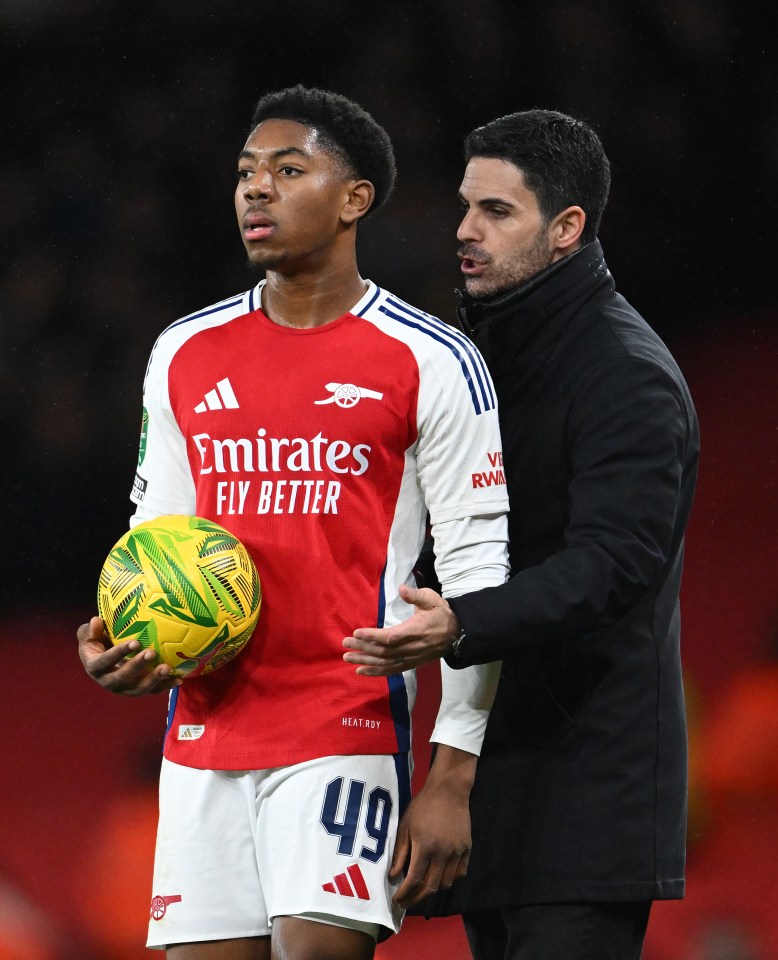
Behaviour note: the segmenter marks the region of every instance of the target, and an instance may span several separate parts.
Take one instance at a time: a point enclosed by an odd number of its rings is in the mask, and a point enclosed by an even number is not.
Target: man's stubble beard
[[[530,247],[516,252],[513,257],[506,257],[497,267],[492,269],[487,277],[466,278],[465,285],[468,294],[476,299],[494,296],[519,287],[551,265],[553,261],[553,255],[549,248],[546,232],[541,229]],[[489,266],[493,266],[492,260]]]

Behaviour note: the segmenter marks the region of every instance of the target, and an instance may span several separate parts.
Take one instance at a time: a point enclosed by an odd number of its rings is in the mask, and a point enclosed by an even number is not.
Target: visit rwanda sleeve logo
[[[144,406],[142,414],[142,421],[139,446],[138,463],[138,467],[141,466],[145,458],[147,445],[148,427],[149,417],[147,409]]]

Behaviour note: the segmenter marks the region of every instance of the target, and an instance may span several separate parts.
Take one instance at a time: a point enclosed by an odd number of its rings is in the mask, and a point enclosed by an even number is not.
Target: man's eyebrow
[[[278,160],[290,155],[296,155],[305,158],[309,158],[310,154],[300,148],[294,147],[285,147],[272,152],[270,156],[273,159]],[[255,160],[258,152],[244,149],[239,153],[239,159],[248,159]]]
[[[515,205],[512,202],[501,197],[487,197],[477,200],[477,205],[482,207],[498,205],[511,208]]]
[[[463,203],[469,206],[474,204],[479,207],[485,207],[497,205],[503,206],[507,208],[512,208],[516,205],[512,201],[499,197],[488,197],[480,198],[472,202],[470,201],[460,192],[458,195],[458,199]]]

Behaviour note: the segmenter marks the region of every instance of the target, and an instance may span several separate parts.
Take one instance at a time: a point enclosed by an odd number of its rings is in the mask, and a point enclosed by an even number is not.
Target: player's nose
[[[258,170],[245,184],[243,192],[245,199],[249,202],[260,199],[269,200],[274,196],[274,185],[272,176],[269,171]]]

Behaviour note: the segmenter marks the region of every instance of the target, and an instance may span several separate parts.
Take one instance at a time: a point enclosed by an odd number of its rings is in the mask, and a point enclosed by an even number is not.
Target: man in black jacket
[[[458,315],[487,360],[497,391],[509,496],[511,578],[506,584],[445,601],[428,588],[404,592],[418,613],[399,628],[359,631],[345,640],[346,658],[364,675],[381,676],[443,656],[450,668],[502,659],[502,678],[477,769],[462,770],[463,780],[476,774],[471,796],[472,850],[468,875],[423,909],[428,913],[462,913],[475,960],[631,960],[640,956],[651,901],[684,896],[686,785],[686,738],[679,642],[679,598],[684,536],[696,480],[699,440],[695,411],[685,381],[665,345],[615,288],[596,235],[610,184],[609,162],[593,129],[576,119],[551,111],[534,110],[503,117],[473,131],[465,142],[466,169],[460,192],[465,214],[458,232],[465,287]],[[402,869],[407,837],[422,826],[408,822],[398,838],[394,869]],[[410,905],[422,877],[407,876],[397,896]]]

